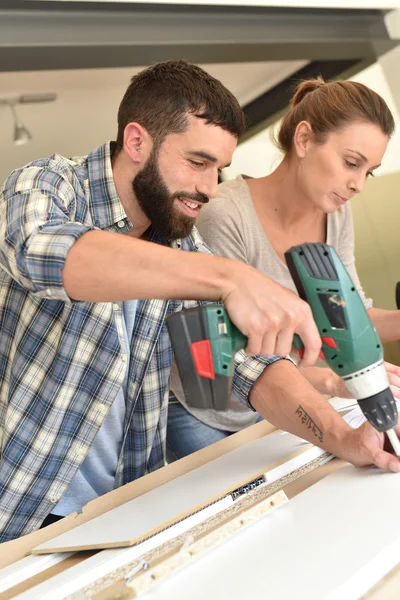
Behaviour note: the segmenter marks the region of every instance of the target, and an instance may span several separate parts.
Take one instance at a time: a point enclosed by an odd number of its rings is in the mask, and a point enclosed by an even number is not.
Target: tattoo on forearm
[[[298,414],[300,419],[301,419],[302,423],[307,425],[309,429],[312,429],[313,434],[318,438],[321,443],[323,442],[323,434],[322,430],[318,427],[305,410],[300,404],[297,409],[295,414]]]

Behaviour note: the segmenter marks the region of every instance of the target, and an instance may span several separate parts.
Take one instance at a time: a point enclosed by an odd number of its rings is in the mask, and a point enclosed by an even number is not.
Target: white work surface
[[[228,600],[244,599],[261,600],[357,600],[400,562],[400,474],[385,474],[373,468],[359,470],[351,466],[345,466],[292,499],[285,505],[174,575],[145,594],[146,600],[200,600],[209,599]]]
[[[194,507],[235,486],[242,481],[248,481],[257,473],[267,471],[269,466],[306,447],[314,448],[294,435],[276,432],[240,447],[216,459],[114,509],[40,545],[39,549],[52,552],[56,548],[70,549],[121,544],[137,539]]]

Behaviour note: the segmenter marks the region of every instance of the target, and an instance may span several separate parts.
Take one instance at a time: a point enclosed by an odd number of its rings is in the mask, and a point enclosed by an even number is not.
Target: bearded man
[[[309,397],[307,409],[324,433],[324,447],[356,463],[377,462],[378,444],[362,433],[352,432],[312,387],[307,385],[287,356],[295,330],[306,345],[306,362],[313,364],[321,344],[308,304],[243,262],[212,255],[193,226],[201,206],[217,195],[218,172],[229,164],[238,139],[244,130],[244,115],[235,97],[218,81],[200,68],[182,61],[169,61],[149,67],[133,77],[119,108],[117,139],[83,157],[68,159],[58,154],[33,162],[9,174],[0,195],[0,542],[14,539],[81,509],[87,502],[164,465],[169,382],[172,352],[165,322],[166,316],[196,302],[223,301],[232,320],[248,338],[248,348],[237,357],[233,388],[242,401],[268,419],[272,404],[283,418],[281,425],[305,437],[295,413],[300,398]],[[279,404],[279,382],[289,380],[294,388],[284,407]]]

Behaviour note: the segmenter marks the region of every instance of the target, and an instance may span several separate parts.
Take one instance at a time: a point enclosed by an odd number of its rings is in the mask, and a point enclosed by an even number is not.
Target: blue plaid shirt
[[[196,304],[192,302],[153,300],[139,300],[131,346],[131,359],[128,363],[124,348],[122,302],[95,303],[71,301],[63,287],[62,271],[69,248],[87,231],[98,229],[124,234],[132,228],[117,194],[112,173],[109,142],[84,157],[67,159],[59,155],[36,161],[10,174],[0,194],[0,541],[4,542],[37,529],[62,496],[84,459],[128,372],[127,401],[123,440],[116,473],[116,488],[164,465],[169,381],[172,352],[165,321],[168,314]],[[257,358],[238,353],[233,388],[235,394],[246,404],[252,386],[265,367],[279,357]],[[171,245],[182,250],[211,253],[195,229],[189,237]],[[154,231],[150,241],[166,244]]]

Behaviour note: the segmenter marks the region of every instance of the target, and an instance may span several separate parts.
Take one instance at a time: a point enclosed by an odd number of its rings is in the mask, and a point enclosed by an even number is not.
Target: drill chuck
[[[360,370],[343,377],[343,381],[350,392],[357,400],[362,411],[367,419],[378,431],[383,432],[387,431],[397,425],[398,416],[396,403],[390,388],[386,370],[383,360],[379,361]]]
[[[366,418],[373,426],[377,430],[381,432],[385,432],[397,425],[398,416],[396,404],[391,391],[389,387],[388,388],[380,392],[362,400],[358,401],[360,407]]]

